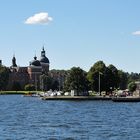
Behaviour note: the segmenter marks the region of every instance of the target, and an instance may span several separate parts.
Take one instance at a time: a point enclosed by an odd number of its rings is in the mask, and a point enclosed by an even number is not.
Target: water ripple
[[[140,136],[140,107],[140,103],[114,103],[110,101],[43,101],[37,98],[24,98],[20,96],[16,95],[8,96],[2,95],[0,98],[0,139],[5,140],[66,140],[117,140],[121,139],[126,140],[138,140]]]

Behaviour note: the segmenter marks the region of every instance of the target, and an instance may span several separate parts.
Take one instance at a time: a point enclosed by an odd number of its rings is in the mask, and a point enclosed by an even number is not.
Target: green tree
[[[8,84],[9,78],[9,73],[10,73],[9,69],[4,66],[0,66],[0,90],[5,90]]]
[[[140,74],[131,72],[130,75],[128,72],[128,83],[136,81],[139,81],[140,79]]]
[[[108,67],[106,67],[104,74],[104,79],[105,79],[104,83],[105,87],[105,91],[108,92],[113,90],[114,86],[113,82],[111,81],[113,81],[112,77],[113,79],[113,74],[110,68]]]
[[[136,90],[137,86],[135,82],[132,82],[128,84],[128,87],[129,91],[134,92]]]
[[[54,90],[59,90],[59,82],[56,80],[52,82],[51,89]]]
[[[113,65],[112,64],[110,65],[106,68],[105,77],[106,92],[107,91],[114,90],[114,89],[119,87],[119,77],[117,68]]]
[[[18,91],[22,90],[20,83],[15,81],[14,83],[13,81],[12,90],[14,91]]]
[[[41,81],[40,79],[41,83],[40,86],[41,84],[41,88],[44,92],[44,89],[46,91],[52,89],[52,78],[48,75],[44,74],[40,76]]]
[[[87,91],[88,89],[88,81],[86,77],[87,76],[86,72],[81,69],[82,68],[77,67],[73,67],[69,72],[68,76],[66,78],[64,86],[66,92],[67,91],[74,90],[78,93],[77,94],[78,96],[80,92]]]
[[[35,86],[32,84],[28,84],[24,86],[26,87],[24,89],[27,91],[34,91],[35,90]]]
[[[127,88],[128,78],[128,74],[127,73],[122,71],[123,70],[118,70],[119,82],[119,87],[122,91],[123,90]]]
[[[106,66],[103,61],[99,61],[95,63],[90,69],[87,76],[88,80],[89,80],[91,89],[95,91],[99,91],[99,73],[102,73],[102,75],[100,75],[100,83],[101,87],[100,85],[100,91],[105,91],[106,89],[105,78]]]

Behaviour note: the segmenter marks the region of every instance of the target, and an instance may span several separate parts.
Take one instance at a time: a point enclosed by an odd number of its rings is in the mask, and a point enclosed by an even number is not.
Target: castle
[[[40,61],[39,59],[38,61],[36,56],[35,55],[34,60],[32,60],[29,64],[29,66],[25,67],[20,67],[16,64],[16,60],[15,56],[13,56],[12,61],[12,65],[8,68],[10,72],[9,77],[9,82],[7,86],[8,91],[9,90],[13,90],[13,86],[17,84],[18,82],[18,85],[22,88],[20,89],[24,89],[25,85],[30,84],[34,84],[36,88],[36,89],[40,89],[40,84],[41,80],[40,77],[42,74],[46,74],[47,75],[49,71],[49,67],[50,63],[48,58],[46,56],[45,51],[43,46],[41,53]],[[1,60],[0,63],[2,63]]]

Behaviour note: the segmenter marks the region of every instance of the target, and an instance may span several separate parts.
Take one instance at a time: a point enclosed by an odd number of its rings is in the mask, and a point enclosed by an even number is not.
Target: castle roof
[[[35,56],[33,61],[31,61],[30,65],[33,66],[41,66],[40,61],[36,59],[38,58]]]
[[[48,58],[46,57],[44,47],[43,47],[41,52],[41,56],[40,61],[41,63],[45,63],[49,64],[50,63]]]
[[[45,63],[49,63],[49,59],[46,57],[41,57],[40,60],[40,62]]]

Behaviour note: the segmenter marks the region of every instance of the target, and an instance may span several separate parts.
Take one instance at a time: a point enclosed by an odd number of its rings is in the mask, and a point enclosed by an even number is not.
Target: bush
[[[27,91],[34,91],[35,90],[35,86],[32,84],[28,84],[24,86],[26,87],[24,89]]]
[[[137,87],[136,83],[132,82],[128,84],[128,88],[130,92],[134,92],[135,91]]]

